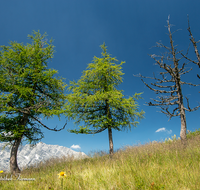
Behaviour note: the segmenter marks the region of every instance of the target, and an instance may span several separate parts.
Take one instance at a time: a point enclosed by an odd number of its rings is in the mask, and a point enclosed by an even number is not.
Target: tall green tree
[[[123,129],[131,129],[131,126],[136,126],[139,122],[135,120],[143,117],[144,111],[138,112],[138,105],[136,101],[140,98],[141,93],[135,93],[135,95],[126,99],[122,93],[122,90],[117,90],[117,86],[122,82],[122,75],[123,75],[121,66],[124,62],[119,63],[121,64],[116,64],[117,60],[116,58],[112,58],[107,52],[106,48],[105,43],[101,45],[102,51],[102,58],[94,57],[93,63],[88,64],[87,70],[83,71],[83,75],[78,82],[70,82],[70,85],[68,89],[71,93],[67,95],[66,114],[69,118],[73,119],[78,126],[78,129],[71,130],[69,131],[75,133],[90,134],[94,134],[99,133],[107,129],[108,130],[110,154],[113,155],[113,145],[112,130],[116,130],[120,131]]]
[[[43,134],[40,128],[44,127],[50,130],[57,131],[64,129],[64,127],[58,130],[56,128],[52,129],[43,124],[39,117],[49,118],[55,115],[60,116],[63,112],[63,105],[66,99],[64,92],[66,85],[63,81],[63,79],[53,76],[58,73],[56,70],[47,68],[48,61],[53,58],[54,48],[51,39],[48,44],[46,37],[46,34],[42,35],[38,32],[34,31],[32,35],[28,35],[32,42],[31,44],[23,45],[22,43],[12,42],[7,46],[0,46],[1,50],[0,51],[0,141],[11,143],[10,168],[11,173],[21,172],[17,164],[17,151],[22,139],[34,144],[39,140],[43,138]]]

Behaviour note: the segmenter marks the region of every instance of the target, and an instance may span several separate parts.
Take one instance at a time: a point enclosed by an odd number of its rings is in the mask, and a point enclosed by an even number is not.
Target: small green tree
[[[143,118],[144,111],[138,112],[138,105],[135,100],[139,99],[141,93],[135,93],[135,95],[126,99],[122,93],[122,90],[117,90],[116,88],[122,81],[122,75],[121,66],[124,62],[119,63],[121,64],[116,64],[117,60],[116,58],[112,58],[107,52],[105,42],[101,47],[103,51],[102,54],[102,58],[94,57],[93,62],[88,65],[87,70],[84,71],[81,79],[77,82],[70,82],[70,87],[67,89],[73,93],[67,94],[66,115],[70,118],[76,121],[74,122],[80,126],[77,129],[69,131],[74,133],[91,134],[96,134],[108,129],[109,140],[110,154],[111,156],[113,153],[113,148],[112,129],[120,131],[127,128],[131,129],[132,124],[135,127],[138,122],[134,119]],[[81,123],[82,121],[83,125],[79,125]]]
[[[31,143],[35,143],[43,137],[43,134],[40,129],[42,126],[50,130],[57,131],[62,130],[52,129],[43,124],[39,117],[41,114],[45,119],[55,115],[59,116],[63,111],[63,106],[65,99],[64,90],[66,86],[62,78],[57,78],[53,76],[58,72],[52,69],[47,69],[48,60],[52,58],[54,51],[52,43],[52,39],[49,44],[45,38],[46,34],[42,35],[38,32],[34,32],[33,35],[27,36],[32,40],[32,44],[25,45],[15,42],[10,42],[10,46],[0,46],[1,50],[0,51],[0,141],[8,142],[12,145],[10,157],[10,169],[11,173],[20,172],[20,170],[17,164],[17,154],[18,148],[23,138]]]

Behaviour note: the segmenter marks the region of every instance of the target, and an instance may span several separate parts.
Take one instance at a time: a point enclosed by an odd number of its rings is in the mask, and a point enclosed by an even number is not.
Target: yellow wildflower
[[[66,172],[61,172],[58,174],[60,179],[61,178],[68,176],[64,173]]]

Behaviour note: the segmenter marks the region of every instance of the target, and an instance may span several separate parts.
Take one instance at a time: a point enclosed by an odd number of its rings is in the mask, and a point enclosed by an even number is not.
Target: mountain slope
[[[18,165],[20,169],[28,167],[32,165],[36,165],[42,161],[44,161],[54,157],[71,156],[75,158],[80,158],[87,157],[87,155],[86,154],[82,152],[78,152],[74,151],[69,148],[61,146],[55,145],[49,145],[42,142],[40,142],[33,147],[32,147],[28,144],[19,147],[17,157]],[[4,147],[5,143],[0,143],[0,170],[7,171],[9,171],[9,167],[10,167],[9,163],[10,159],[10,149],[8,145],[3,151],[3,145]]]

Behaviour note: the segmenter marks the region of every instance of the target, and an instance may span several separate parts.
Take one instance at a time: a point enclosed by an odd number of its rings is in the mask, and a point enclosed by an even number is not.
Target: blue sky
[[[200,16],[199,12],[200,0],[195,0],[191,1],[185,0],[119,0],[31,0],[7,0],[5,1],[0,1],[0,45],[8,45],[9,41],[23,42],[25,44],[30,42],[26,37],[34,30],[40,30],[41,33],[47,32],[48,39],[53,38],[56,52],[53,59],[49,63],[49,67],[58,70],[60,76],[66,78],[66,84],[71,80],[78,80],[87,66],[92,61],[94,56],[101,57],[101,49],[99,46],[105,42],[108,48],[108,52],[120,61],[127,61],[123,66],[124,78],[123,82],[119,87],[127,97],[132,95],[136,92],[143,92],[142,99],[138,101],[139,105],[139,110],[145,110],[145,119],[141,120],[137,128],[134,128],[130,131],[118,132],[113,130],[114,150],[118,149],[128,145],[135,145],[139,143],[143,144],[154,140],[159,141],[173,135],[180,136],[180,117],[172,118],[169,122],[167,116],[159,112],[159,108],[146,106],[144,102],[149,102],[151,98],[156,98],[156,94],[147,88],[139,78],[132,76],[140,73],[145,76],[152,76],[152,72],[157,73],[161,70],[154,64],[154,60],[150,58],[148,54],[159,53],[163,53],[162,49],[151,48],[157,41],[161,40],[165,45],[169,45],[169,39],[167,34],[166,21],[170,14],[170,23],[173,24],[172,30],[182,29],[174,33],[174,41],[178,46],[179,50],[186,52],[189,42],[189,36],[187,30],[187,14],[189,15],[191,28],[194,36],[196,40],[200,39],[200,28],[199,24]],[[42,141],[47,144],[54,144],[62,146],[77,148],[87,154],[91,151],[109,151],[108,136],[107,131],[94,135],[75,135],[66,131],[74,127],[72,121],[67,124],[66,129],[60,132],[54,132],[43,129],[45,137]],[[187,129],[193,131],[199,128],[200,110],[190,113],[186,111]],[[195,88],[184,86],[183,91],[184,95],[190,97],[192,107],[198,104],[200,87]],[[193,67],[193,71],[189,74],[183,76],[183,81],[198,83],[200,82],[195,75],[200,72],[196,65],[192,64],[187,67]],[[61,127],[65,124],[65,117],[62,117],[60,121],[55,116],[53,119],[43,120],[44,124],[52,128],[56,126]],[[191,46],[190,57],[196,59]],[[147,84],[154,81],[146,80]]]

